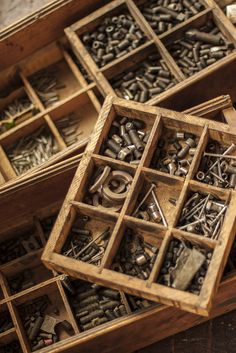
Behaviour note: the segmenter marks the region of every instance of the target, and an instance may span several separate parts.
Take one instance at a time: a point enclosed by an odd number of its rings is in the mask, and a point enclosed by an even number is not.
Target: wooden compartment
[[[7,301],[15,324],[20,328],[8,334],[1,342],[17,340],[17,334],[24,352],[29,352],[20,318],[13,302],[21,302],[20,298],[23,293],[23,302],[27,301],[26,293],[30,292],[31,298],[34,292],[39,289],[43,294],[51,293],[51,283],[56,281],[64,302],[68,315],[74,323],[75,335],[41,350],[52,353],[64,352],[83,353],[89,350],[97,353],[105,350],[110,353],[117,353],[126,347],[126,351],[134,351],[176,333],[205,321],[207,318],[181,311],[177,308],[149,303],[141,298],[134,298],[125,294],[130,310],[126,316],[108,322],[80,333],[70,303],[70,296],[63,284],[64,277],[54,272],[56,277],[40,283],[35,287],[30,288],[27,292],[21,292],[16,295],[11,295],[7,290],[5,281],[1,281],[4,292],[4,299],[1,305]],[[0,203],[1,213],[1,234],[11,234],[16,226],[20,227],[32,224],[32,215],[39,219],[45,238],[52,227],[54,218],[64,199],[79,162],[73,164],[68,160],[63,168],[59,169],[60,165],[55,166],[51,174],[49,168],[21,181],[16,182],[11,186],[1,191]],[[235,289],[235,270],[231,267],[227,271],[229,277],[224,279],[215,298],[211,318],[236,308]],[[6,202],[11,204],[22,203],[16,215],[14,208],[6,209]],[[131,218],[126,216],[128,224],[134,225]],[[96,286],[95,284],[86,282],[88,286]],[[140,339],[133,335],[134,329]],[[174,233],[179,237],[177,228]],[[34,195],[34,201],[32,204],[32,195]],[[59,189],[53,186],[60,185]],[[14,219],[14,227],[11,220]],[[137,304],[133,305],[133,299]],[[30,270],[31,261],[28,266]],[[120,292],[123,298],[124,293]],[[142,330],[145,324],[146,329]],[[119,340],[122,334],[123,339]]]
[[[27,338],[25,343],[30,346],[30,351],[36,350],[35,338],[38,337],[42,331],[50,335],[46,339],[50,340],[51,344],[48,342],[37,349],[49,346],[58,341],[65,339],[74,335],[74,330],[67,312],[66,307],[60,292],[57,282],[52,282],[34,291],[26,293],[28,295],[23,295],[13,300],[13,304],[17,314],[19,317],[23,327],[23,332]],[[30,333],[29,322],[29,317],[35,317],[34,325],[38,325],[36,323],[38,316],[37,312],[41,312],[41,317],[45,319],[45,323],[42,319],[41,326],[41,330],[38,330],[37,336],[31,339]],[[65,329],[62,323],[66,320],[68,327]],[[56,333],[56,340],[52,342],[51,335],[55,336]],[[59,325],[56,328],[55,325]],[[41,340],[45,338],[43,336]],[[40,304],[36,303],[40,302]]]
[[[13,91],[6,97],[0,99],[0,111],[1,121],[0,132],[1,134],[20,124],[30,118],[34,116],[38,111],[34,103],[31,99],[29,94],[27,94],[26,90],[23,86]]]
[[[205,187],[200,183],[191,181],[192,172],[209,127],[222,133],[222,124],[209,121],[205,124],[197,118],[174,112],[130,102],[112,97],[108,97],[105,102],[92,139],[87,148],[73,183],[66,198],[58,219],[54,227],[42,257],[43,261],[50,269],[59,270],[76,278],[85,278],[103,285],[109,285],[115,289],[124,290],[131,294],[138,295],[150,300],[157,301],[203,315],[207,315],[220,278],[222,267],[228,255],[233,240],[235,216],[234,218],[235,196],[233,191],[226,192],[222,190],[218,191]],[[136,119],[142,118],[147,111],[147,116],[155,114],[155,118],[149,139],[138,167],[133,169],[134,178],[119,215],[100,267],[98,271],[90,266],[76,267],[76,260],[63,257],[57,253],[58,249],[71,221],[71,204],[78,202],[83,205],[87,186],[92,187],[88,180],[93,173],[94,158],[98,161],[102,158],[97,156],[93,153],[98,151],[116,115],[120,115]],[[125,225],[126,218],[125,214],[129,208],[130,200],[135,199],[140,181],[140,175],[147,170],[145,166],[152,157],[151,152],[159,133],[161,135],[160,127],[163,119],[173,128],[189,129],[196,132],[201,136],[198,143],[198,149],[195,154],[188,174],[181,186],[181,179],[173,178],[180,186],[178,202],[172,219],[166,225],[167,230],[149,277],[140,279],[113,271],[111,265],[120,244]],[[201,238],[206,245],[210,244],[216,247],[205,280],[204,285],[199,295],[183,292],[177,289],[165,287],[155,282],[161,263],[173,226],[176,226],[189,191],[201,190],[204,194],[208,192],[218,196],[223,200],[227,201],[228,205],[223,225],[218,236],[218,240]],[[147,233],[154,234],[160,226],[133,218],[131,222],[136,225],[136,232],[143,223]],[[100,191],[103,196],[106,181],[103,174]],[[186,236],[197,240],[202,237],[185,232]],[[104,157],[102,159],[109,160],[109,165],[115,165],[117,161]],[[129,168],[125,162],[119,162],[124,168]],[[90,210],[97,209],[93,204]]]
[[[199,1],[191,7],[186,7],[182,1],[179,8],[175,9],[174,5],[172,10],[176,11],[179,15],[176,19],[172,16],[166,19],[162,19],[160,15],[165,13],[165,11],[162,12],[157,10],[152,11],[156,6],[155,0],[150,2],[143,0],[135,0],[136,5],[139,7],[140,11],[153,29],[156,34],[160,35],[167,32],[175,30],[183,23],[181,22],[187,21],[191,18],[197,15],[204,10],[208,6],[207,2],[203,1]],[[158,25],[158,21],[162,22],[160,26]]]
[[[0,318],[0,339],[1,341],[1,337],[5,336],[12,332],[14,329],[14,325],[12,321],[10,313],[7,305],[5,304],[0,307],[1,320]]]
[[[129,205],[127,209],[126,214],[132,217],[138,218],[145,222],[151,222],[156,223],[162,225],[169,225],[173,223],[176,206],[178,200],[183,186],[183,180],[179,177],[172,177],[166,176],[161,173],[148,169],[144,169],[139,178],[138,184],[136,187],[136,192],[131,197]],[[147,206],[151,203],[155,203],[154,198],[156,196],[163,214],[164,220],[159,215],[156,220],[149,214],[151,213]],[[152,195],[151,188],[154,192],[155,196]],[[144,199],[147,195],[148,197]]]

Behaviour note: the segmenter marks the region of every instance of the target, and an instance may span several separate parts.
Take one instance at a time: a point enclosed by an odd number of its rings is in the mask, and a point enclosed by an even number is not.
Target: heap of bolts
[[[72,114],[69,115],[64,117],[56,121],[56,126],[63,138],[67,146],[69,146],[78,141],[78,137],[81,133],[80,129],[79,131],[79,126],[80,122],[77,117]]]
[[[68,335],[73,335],[74,331],[70,323],[66,320],[62,321],[59,316],[60,312],[58,308],[51,305],[51,301],[47,295],[44,295],[19,306],[19,313],[21,318],[29,341],[31,346],[32,351],[35,351],[51,345],[59,340],[59,337],[55,330],[58,329],[64,330]]]
[[[176,25],[184,21],[197,14],[204,9],[203,5],[199,1],[193,0],[185,0],[171,1],[161,0],[159,1],[155,0],[151,0],[144,4],[141,8],[143,14],[146,19],[155,32],[156,34],[160,34],[171,29]]]
[[[32,86],[35,90],[41,101],[44,105],[46,108],[58,102],[59,100],[59,95],[58,90],[62,89],[66,86],[63,83],[59,82],[56,71],[51,69],[44,69],[37,72],[31,76],[29,80]]]
[[[162,172],[169,173],[170,175],[185,176],[188,174],[188,171],[194,155],[196,151],[196,147],[198,142],[198,138],[194,134],[185,132],[178,132],[171,130],[166,130],[165,133],[166,139],[160,139],[158,143],[151,162],[151,167],[158,170]]]
[[[71,258],[99,266],[101,262],[103,256],[108,243],[111,232],[109,227],[99,234],[93,237],[93,232],[88,229],[84,229],[84,225],[90,220],[87,216],[84,216],[80,223],[80,226],[82,223],[82,227],[73,226],[68,237],[66,242],[62,250],[62,254]]]
[[[150,221],[158,223],[162,223],[165,227],[168,227],[167,222],[155,192],[156,187],[158,187],[153,182],[151,186],[145,194],[140,201],[138,205],[133,213],[133,216],[146,221]],[[150,197],[151,195],[151,199],[150,201]]]
[[[153,305],[154,305],[154,303],[149,301],[145,299],[130,295],[126,295],[128,303],[132,312],[135,312],[144,309],[148,308]]]
[[[127,314],[127,311],[125,305],[122,300],[120,293],[117,291],[99,286],[95,284],[91,284],[79,280],[74,282],[70,281],[70,286],[68,289],[69,300],[71,305],[77,321],[82,330],[85,331],[93,328],[102,324],[123,316]]]
[[[24,97],[18,98],[13,101],[6,107],[0,112],[0,133],[3,133],[16,125],[19,120],[22,121],[32,117],[36,112],[36,110],[33,104],[27,96],[22,96]]]
[[[113,170],[110,166],[102,166],[97,169],[93,178],[93,180],[88,189],[89,193],[85,198],[85,202],[100,208],[107,209],[116,212],[120,211],[127,195],[131,184],[133,180],[132,175],[125,171],[117,170]]]
[[[13,239],[7,240],[0,243],[0,264],[4,264],[11,261],[30,253],[33,251],[40,249],[41,245],[41,243],[37,237],[33,234],[29,235],[24,235],[18,236]]]
[[[199,170],[196,175],[196,179],[207,184],[213,185],[218,187],[227,188],[235,188],[236,184],[236,156],[229,155],[235,151],[236,147],[234,143],[229,146],[224,146],[215,140],[211,140],[208,144],[202,158],[200,165]]]
[[[1,315],[0,320],[0,334],[6,331],[7,331],[13,327],[13,323],[9,312],[7,311],[3,312],[1,312],[0,317]]]
[[[115,119],[113,122],[107,138],[102,146],[101,153],[108,157],[120,160],[134,164],[138,164],[142,156],[144,149],[149,137],[150,131],[145,132],[146,125],[143,121],[136,119],[129,119],[125,117]]]
[[[190,76],[221,59],[231,53],[234,49],[233,44],[228,42],[223,36],[219,30],[211,20],[206,23],[207,24],[199,29],[192,28],[186,31],[183,38],[174,42],[169,48],[171,54],[186,76]]]
[[[166,253],[162,268],[161,268],[159,277],[158,282],[167,286],[187,291],[197,295],[199,294],[205,278],[212,256],[212,251],[209,251],[197,245],[193,245],[186,241],[175,239],[171,240]],[[185,278],[182,277],[183,272],[185,272]],[[193,263],[191,263],[190,257],[192,257]],[[194,263],[194,259],[199,260]],[[187,277],[187,281],[183,281],[186,279]]]
[[[19,175],[24,173],[46,161],[53,155],[58,152],[58,146],[56,140],[47,128],[43,127],[39,129],[39,130],[32,134],[22,138],[12,147],[7,150],[7,154],[9,158],[13,168],[16,174]]]
[[[195,192],[188,199],[184,205],[178,224],[178,228],[185,231],[195,233],[203,236],[209,238],[217,240],[219,237],[223,223],[226,211],[228,207],[227,202],[221,200],[214,196],[209,193],[205,194],[199,192]]]
[[[158,248],[150,243],[146,242],[142,236],[134,233],[134,231],[128,228],[125,232],[118,251],[114,259],[111,269],[115,271],[123,273],[130,276],[134,276],[144,280],[147,280],[149,277],[158,253]]]
[[[13,276],[8,279],[8,283],[11,294],[14,294],[29,288],[35,285],[35,282],[33,278],[33,272],[29,269],[27,269],[23,271],[14,276]]]
[[[128,70],[117,76],[111,81],[112,86],[119,97],[140,102],[143,103],[155,96],[168,89],[174,86],[177,82],[170,72],[168,67],[164,61],[160,57],[158,53],[149,55],[147,59],[138,64],[136,68],[132,69],[132,71]]]
[[[128,12],[124,12],[124,13],[118,16],[110,16],[105,18],[97,28],[92,32],[83,34],[82,40],[85,46],[99,67],[102,67],[113,60],[121,57],[131,51],[135,49],[145,42],[146,42],[147,38],[133,18]]]
[[[21,353],[22,351],[22,350],[18,341],[14,340],[16,341],[12,341],[12,342],[7,344],[0,347],[0,353]]]

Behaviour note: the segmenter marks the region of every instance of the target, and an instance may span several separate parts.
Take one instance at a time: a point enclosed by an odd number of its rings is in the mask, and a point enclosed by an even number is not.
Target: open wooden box
[[[42,247],[36,251],[35,257],[30,253],[0,266],[1,275],[0,280],[0,312],[9,311],[14,326],[0,334],[0,347],[16,341],[22,346],[17,351],[31,352],[19,312],[19,306],[34,298],[44,295],[52,296],[56,302],[62,318],[69,320],[74,329],[74,334],[69,337],[62,334],[59,342],[38,351],[41,352],[62,352],[83,353],[89,351],[96,353],[102,352],[117,353],[122,350],[128,353],[160,340],[164,338],[204,322],[206,318],[188,312],[184,312],[177,308],[151,303],[149,307],[138,310],[132,310],[125,316],[103,324],[86,331],[82,332],[71,309],[66,290],[62,284],[63,276],[53,271],[47,270],[41,262],[40,257],[50,230],[45,221],[56,214],[59,210],[78,166],[78,162],[69,163],[60,170],[60,164],[55,166],[54,170],[47,169],[23,181],[15,182],[15,185],[1,192],[0,199],[1,240],[0,245],[9,238],[15,239],[17,232],[21,233],[25,230],[34,228],[42,242]],[[236,281],[236,266],[233,252],[225,271],[225,275],[213,303],[213,309],[211,313],[211,318],[223,314],[236,308],[236,298],[234,289]],[[24,270],[30,270],[34,273],[32,277],[34,282],[30,288],[12,293],[9,286],[9,279]],[[121,292],[128,309],[129,296]],[[21,205],[16,215],[14,205],[19,203]],[[6,202],[13,207],[5,209]],[[60,185],[60,188],[55,188],[54,185]]]
[[[137,69],[141,66],[144,60],[148,60],[150,54],[159,55],[159,59],[156,58],[155,66],[160,66],[160,59],[165,63],[165,70],[174,80],[172,85],[167,85],[158,92],[158,97],[160,101],[168,90],[178,91],[178,87],[194,79],[199,80],[207,75],[209,70],[209,66],[195,73],[188,78],[177,64],[171,53],[171,45],[177,40],[183,38],[184,34],[188,29],[195,28],[201,28],[210,18],[220,30],[228,41],[232,42],[235,48],[236,40],[236,31],[230,22],[214,1],[210,0],[206,0],[200,1],[201,7],[198,13],[181,22],[181,21],[169,29],[157,35],[149,23],[156,20],[148,21],[143,13],[143,8],[147,2],[140,0],[135,1],[115,0],[69,27],[64,30],[76,55],[90,72],[96,81],[98,86],[104,94],[117,94],[123,98],[144,102],[147,101],[151,105],[155,99],[155,93],[146,96],[145,99],[135,98],[135,94],[130,92],[121,94],[117,92],[117,82],[122,80],[129,72],[134,72],[138,77]],[[93,48],[89,49],[87,43],[84,42],[83,36],[87,34],[89,35],[98,29],[100,25],[104,25],[106,19],[128,12],[134,19],[138,30],[143,33],[143,42],[139,46],[132,50],[124,51],[123,55],[118,56],[101,67],[93,58],[94,52]],[[210,69],[214,69],[224,64],[228,58],[236,57],[234,52],[210,65]],[[148,82],[146,88],[149,88]]]
[[[208,121],[178,113],[123,100],[112,97],[108,97],[101,112],[93,135],[78,169],[46,247],[42,259],[46,266],[52,269],[60,271],[77,278],[81,278],[126,291],[131,294],[139,295],[151,300],[174,306],[203,315],[208,315],[213,298],[226,260],[233,240],[235,219],[234,211],[235,203],[235,195],[234,191],[225,190],[198,182],[193,180],[198,168],[202,154],[209,139],[213,137],[227,144],[234,143],[235,137],[224,124]],[[162,264],[165,258],[169,243],[173,237],[196,243],[212,252],[212,257],[199,295],[178,290],[161,285],[157,282]],[[177,229],[181,212],[187,197],[194,191],[213,194],[229,204],[219,239],[215,240]],[[156,146],[165,129],[193,133],[198,137],[198,145],[186,178],[174,176],[155,170],[150,166]],[[123,161],[104,156],[101,148],[114,121],[117,116],[144,121],[150,134],[141,159],[138,164],[132,165]],[[81,261],[67,256],[65,252],[65,245],[77,218],[81,215],[90,216],[96,224],[96,219],[103,219],[104,225],[97,229],[100,233],[104,231],[104,227],[110,225],[111,230],[108,244],[98,266]],[[112,265],[127,228],[131,228],[143,236],[145,241],[160,249],[148,278],[141,279],[124,273],[115,272]],[[131,184],[120,207],[103,206],[99,200],[91,204],[88,200],[88,190],[92,190],[91,180],[101,166],[117,171],[121,171],[129,174]],[[132,216],[137,202],[137,198],[142,189],[153,182],[157,183],[157,195],[166,220],[166,225],[160,225],[136,218]],[[169,197],[177,199],[176,207],[167,203]]]

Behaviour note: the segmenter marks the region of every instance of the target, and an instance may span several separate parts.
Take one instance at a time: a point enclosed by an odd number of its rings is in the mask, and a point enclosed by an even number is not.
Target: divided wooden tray
[[[93,134],[70,188],[56,223],[46,246],[42,259],[46,266],[52,269],[60,271],[77,278],[81,278],[126,291],[131,294],[142,296],[148,299],[173,306],[202,315],[208,315],[234,236],[235,208],[235,190],[225,190],[196,181],[194,177],[198,169],[202,154],[210,138],[229,145],[235,142],[235,133],[223,124],[197,118],[163,109],[148,106],[112,97],[108,97],[105,102]],[[157,283],[170,241],[174,239],[185,240],[204,248],[213,254],[199,295],[171,288]],[[218,240],[211,239],[178,229],[179,220],[184,204],[193,192],[200,192],[212,195],[227,203],[228,207]],[[119,116],[144,121],[150,134],[139,165],[132,165],[123,161],[104,156],[101,149],[115,118]],[[172,176],[150,167],[154,152],[161,135],[169,130],[175,133],[179,131],[197,135],[199,141],[193,159],[186,177]],[[150,274],[145,280],[110,269],[128,227],[144,237],[145,241],[160,249]],[[65,247],[73,226],[80,215],[90,216],[92,220],[91,231],[96,227],[96,232],[101,234],[108,225],[111,229],[111,234],[100,264],[97,266],[66,256]],[[128,173],[132,178],[130,188],[119,212],[114,204],[114,208],[100,207],[99,200],[92,204],[88,199],[88,189],[93,184],[92,179],[96,172],[101,166]],[[157,196],[167,222],[166,226],[160,225],[136,218],[132,216],[137,203],[137,198],[142,189],[153,182],[157,184]],[[176,207],[167,203],[167,199],[173,197],[177,200]],[[103,220],[105,224],[96,226],[96,219]]]
[[[184,33],[188,30],[194,28],[201,28],[210,18],[220,30],[226,40],[233,43],[234,49],[236,44],[236,32],[235,28],[213,0],[204,0],[198,1],[202,6],[198,13],[191,16],[186,20],[177,24],[170,29],[157,35],[149,23],[155,22],[155,19],[148,21],[143,14],[143,6],[145,7],[146,2],[141,0],[114,0],[102,8],[82,19],[65,29],[66,34],[76,55],[91,73],[98,86],[105,95],[110,93],[114,95],[117,93],[114,78],[118,77],[122,78],[129,72],[135,71],[142,61],[147,60],[150,54],[159,54],[160,58],[164,61],[167,70],[176,81],[173,87],[167,85],[163,92],[158,94],[158,99],[161,100],[166,94],[165,90],[172,92],[178,91],[178,85],[186,84],[193,79],[199,80],[207,75],[209,71],[225,64],[228,59],[235,57],[235,51],[187,78],[183,71],[171,54],[170,46],[178,39],[183,39]],[[103,23],[104,19],[120,15],[127,11],[132,16],[141,32],[145,35],[144,43],[140,45],[136,48],[119,57],[115,58],[101,67],[91,58],[95,51],[87,49],[83,37],[86,33],[91,34]],[[153,104],[155,98],[153,93],[153,97],[146,97],[147,104]],[[135,94],[131,95],[126,99],[134,99]],[[160,66],[157,59],[155,66]]]
[[[73,335],[67,338],[60,336],[60,342],[38,351],[54,353],[58,352],[79,353],[90,351],[97,353],[103,351],[109,353],[117,353],[121,351],[131,352],[200,323],[204,322],[207,318],[162,305],[158,305],[154,303],[145,309],[130,312],[122,318],[114,320],[86,331],[82,332],[77,324],[66,295],[66,291],[61,282],[62,276],[48,270],[42,264],[39,256],[43,249],[47,233],[42,229],[43,221],[58,212],[62,204],[79,162],[71,168],[70,163],[66,162],[63,171],[56,167],[49,175],[49,170],[41,171],[40,175],[29,178],[23,182],[15,182],[15,187],[1,192],[0,201],[1,239],[13,238],[17,235],[16,228],[19,232],[31,227],[35,224],[43,241],[42,247],[35,258],[29,254],[22,258],[18,258],[13,261],[1,266],[0,291],[0,303],[1,311],[9,310],[12,318],[13,327],[0,335],[0,341],[2,345],[16,340],[20,343],[22,351],[27,353],[31,351],[22,325],[22,321],[18,313],[18,305],[42,294],[47,295],[53,295],[57,303],[62,317],[70,321],[75,331]],[[236,308],[236,298],[234,289],[236,281],[236,266],[233,256],[226,268],[225,275],[214,300],[211,318],[220,315]],[[33,270],[37,282],[30,288],[14,294],[10,293],[7,279],[12,274],[25,270]],[[14,208],[15,203],[20,203],[21,207],[16,214]],[[6,202],[13,206],[6,210]],[[60,184],[60,189],[53,187]],[[32,194],[34,198],[32,203]]]

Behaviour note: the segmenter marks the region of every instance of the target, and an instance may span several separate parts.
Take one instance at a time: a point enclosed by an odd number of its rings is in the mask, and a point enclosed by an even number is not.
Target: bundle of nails
[[[18,235],[12,239],[9,239],[4,241],[0,243],[0,263],[1,265],[14,260],[23,256],[31,252],[39,249],[42,245],[38,237],[33,234],[26,234],[24,235]]]
[[[52,69],[44,69],[32,75],[29,79],[30,83],[35,90],[41,101],[44,105],[46,108],[58,102],[59,100],[59,95],[58,90],[59,90],[65,87],[65,84],[59,82],[56,71]]]
[[[194,245],[186,241],[177,239],[174,239],[170,241],[159,276],[158,282],[167,286],[186,291],[190,292],[197,295],[200,293],[212,256],[212,250],[207,250],[197,245]]]
[[[99,67],[102,67],[113,60],[123,56],[134,49],[138,47],[142,44],[148,40],[146,36],[139,27],[132,16],[127,12],[125,12],[120,15],[116,16],[112,16],[106,17],[94,31],[87,33],[83,34],[82,40],[85,46]]]
[[[99,286],[100,285],[92,284],[79,280],[77,281],[70,281],[70,286],[68,289],[68,294],[70,303],[74,313],[76,319],[82,331],[86,331],[102,324],[123,316],[127,315],[127,310],[119,292],[115,290]]]
[[[160,0],[152,0],[145,3],[141,8],[142,13],[153,29],[158,35],[163,33],[171,29],[178,24],[184,21],[197,14],[205,8],[200,1],[192,0],[176,0],[172,1]]]
[[[1,345],[0,349],[0,353],[10,353],[8,352],[15,353],[21,353],[22,351],[21,347],[18,341],[15,340],[11,342],[3,345]]]
[[[156,195],[155,190],[157,186],[155,185],[157,184],[152,183],[151,186],[145,194],[140,201],[138,205],[133,213],[133,216],[143,220],[161,223],[166,227],[168,226],[166,219],[159,202]],[[152,200],[150,200],[150,195],[151,197]]]
[[[99,266],[101,263],[101,261],[108,243],[111,232],[109,227],[97,235],[93,237],[93,232],[88,229],[84,229],[84,226],[89,221],[89,217],[86,221],[83,220],[79,225],[83,224],[82,227],[73,226],[67,238],[65,245],[63,246],[62,253],[65,256],[71,257],[71,258]]]
[[[7,281],[8,283],[11,294],[15,294],[19,292],[29,288],[35,285],[35,282],[33,276],[33,272],[29,269],[27,269],[13,276],[9,277]]]
[[[23,325],[26,332],[27,337],[30,343],[31,349],[33,351],[47,347],[51,345],[59,340],[59,336],[56,332],[57,329],[63,330],[69,335],[73,335],[74,331],[70,323],[66,320],[60,320],[60,312],[58,308],[52,305],[50,300],[48,296],[44,295],[23,304],[18,307],[20,316],[23,322]]]
[[[201,160],[199,170],[196,175],[196,179],[207,184],[208,184],[223,188],[235,188],[236,184],[236,156],[229,154],[235,152],[236,148],[235,144],[231,144],[230,146],[225,146],[214,140],[210,140],[208,144]]]
[[[181,213],[180,219],[178,223],[178,228],[185,231],[195,233],[203,236],[209,238],[216,240],[218,239],[223,225],[225,214],[227,210],[228,206],[227,201],[222,201],[217,197],[209,193],[205,194],[199,192],[195,192],[189,197],[185,203]]]
[[[19,175],[24,173],[46,161],[53,155],[58,152],[58,146],[54,136],[50,133],[48,129],[43,126],[39,130],[32,134],[22,138],[12,147],[7,150],[7,154],[9,159],[16,174]]]
[[[24,119],[24,120],[29,118],[33,116],[36,112],[36,110],[33,104],[27,96],[24,96],[19,98],[15,99],[9,104],[1,111],[0,112],[0,133],[2,133],[8,130],[16,125],[17,121],[17,119]]]
[[[5,312],[1,312],[0,323],[0,334],[11,329],[13,326],[13,324],[10,313],[7,311],[3,311]]]
[[[125,171],[121,170],[115,170],[108,166],[99,166],[95,172],[95,173],[92,181],[88,189],[88,193],[85,197],[85,202],[94,206],[116,212],[120,211],[128,193],[131,184],[133,180],[132,175]]]
[[[210,65],[229,54],[234,50],[233,44],[225,39],[222,34],[211,19],[204,26],[199,29],[192,28],[186,31],[183,38],[175,41],[174,43],[170,45],[168,49],[169,49],[171,54],[181,68],[183,72],[186,76],[190,76]]]
[[[185,176],[188,174],[188,171],[196,151],[196,147],[198,143],[198,137],[191,133],[179,131],[177,132],[170,130],[166,130],[164,134],[166,135],[165,139],[160,139],[157,144],[157,147],[154,153],[151,163],[151,167],[159,170],[162,172],[169,173],[170,175]]]
[[[174,86],[178,82],[172,75],[169,69],[164,60],[160,59],[160,55],[155,53],[149,55],[147,59],[138,64],[132,71],[130,69],[117,76],[111,80],[111,84],[115,91],[118,96],[125,99],[137,101],[143,103],[155,96],[168,89]]]
[[[114,120],[108,135],[108,137],[104,142],[101,149],[101,153],[108,157],[128,162],[131,164],[138,164],[142,156],[144,149],[149,137],[150,132],[146,131],[146,125],[143,121],[136,119],[129,119],[126,117],[119,117]]]
[[[144,280],[147,280],[149,277],[157,256],[158,252],[158,248],[152,244],[145,241],[141,235],[137,234],[132,230],[127,228],[121,242],[119,249],[113,261],[111,268],[112,270],[123,273],[130,276],[134,276]]]
[[[62,136],[67,146],[69,146],[78,141],[78,136],[82,133],[79,129],[80,122],[76,116],[73,115],[75,114],[70,114],[56,121],[55,124],[57,128]]]

